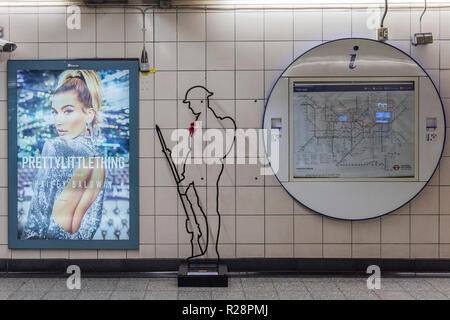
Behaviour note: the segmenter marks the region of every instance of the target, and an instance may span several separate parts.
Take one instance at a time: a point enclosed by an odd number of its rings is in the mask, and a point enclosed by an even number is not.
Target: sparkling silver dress
[[[57,240],[91,240],[99,227],[102,217],[103,201],[108,174],[105,168],[105,182],[97,197],[85,213],[78,231],[72,234],[67,232],[58,225],[52,217],[52,213],[54,202],[63,190],[72,176],[74,171],[78,166],[78,159],[74,159],[74,166],[70,165],[69,168],[40,168],[33,182],[33,194],[27,218],[21,239]],[[62,137],[58,137],[48,140],[44,145],[42,153],[42,157],[64,157],[64,159],[72,157],[102,157],[103,155],[92,139],[81,134],[81,135],[73,139]]]

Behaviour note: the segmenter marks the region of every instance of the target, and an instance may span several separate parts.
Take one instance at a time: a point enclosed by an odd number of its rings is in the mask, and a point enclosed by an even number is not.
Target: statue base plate
[[[209,263],[199,263],[192,262],[188,263],[184,263],[180,265],[178,273],[178,287],[228,287],[227,265],[223,264]]]

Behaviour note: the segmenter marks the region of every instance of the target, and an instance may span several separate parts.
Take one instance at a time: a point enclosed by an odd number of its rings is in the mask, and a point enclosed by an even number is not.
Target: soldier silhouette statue
[[[210,98],[214,93],[202,86],[193,86],[186,92],[183,103],[187,105],[191,119],[187,122],[185,126],[189,131],[189,150],[182,163],[180,172],[172,157],[172,151],[167,147],[161,131],[157,124],[156,129],[162,148],[163,153],[168,161],[169,166],[176,183],[178,195],[186,216],[186,230],[190,237],[191,254],[187,259],[188,264],[192,259],[205,256],[210,245],[210,236],[215,242],[215,253],[217,266],[220,260],[219,247],[219,241],[221,226],[221,218],[219,204],[219,196],[220,192],[219,187],[220,180],[224,172],[224,161],[226,157],[231,155],[235,142],[236,123],[234,119],[228,116],[221,116],[210,104]],[[232,130],[232,136],[231,143],[225,144],[225,148],[213,156],[215,165],[208,172],[208,180],[211,176],[215,181],[215,214],[217,218],[217,224],[213,229],[209,224],[207,215],[202,205],[197,188],[200,185],[205,185],[204,178],[195,172],[199,169],[189,163],[199,163],[204,164],[203,151],[199,154],[195,152],[196,148],[200,145],[193,140],[203,141],[201,136],[202,132],[202,124],[207,124],[208,128],[212,126],[206,122],[209,121],[214,122],[214,128]],[[215,216],[211,212],[209,216]],[[202,148],[203,144],[199,146]]]

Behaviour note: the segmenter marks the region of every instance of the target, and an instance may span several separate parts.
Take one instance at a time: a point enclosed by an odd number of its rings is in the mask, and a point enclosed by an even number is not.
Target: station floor
[[[403,300],[450,299],[450,278],[445,277],[409,277],[381,278],[381,289],[368,290],[366,278],[358,277],[322,277],[291,276],[289,277],[229,277],[229,288],[177,288],[177,278],[81,278],[81,289],[68,290],[65,278],[18,278],[4,277],[0,278],[0,300],[27,300],[36,299],[47,300],[98,299],[105,300],[114,299],[125,300],[129,299],[136,300],[177,300],[271,300],[275,299],[290,300],[355,300],[366,299]]]

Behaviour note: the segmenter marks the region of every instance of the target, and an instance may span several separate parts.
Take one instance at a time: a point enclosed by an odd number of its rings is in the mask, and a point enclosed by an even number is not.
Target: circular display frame
[[[446,137],[446,122],[443,104],[436,87],[423,67],[405,52],[386,43],[364,38],[346,38],[331,41],[321,44],[305,52],[292,62],[277,79],[267,99],[263,116],[263,129],[272,129],[272,138],[270,142],[264,134],[265,152],[276,178],[285,190],[299,203],[310,210],[329,217],[346,220],[363,220],[375,218],[394,212],[408,203],[422,191],[431,179],[437,168],[443,153]],[[384,167],[390,170],[389,176],[383,177],[373,176],[354,177],[338,176],[302,175],[294,164],[294,154],[293,150],[294,128],[299,128],[298,122],[294,127],[293,97],[295,84],[300,83],[298,91],[304,90],[303,84],[313,84],[318,87],[333,82],[342,82],[352,85],[358,82],[365,84],[387,82],[396,84],[410,83],[414,90],[414,97],[410,97],[414,103],[413,119],[414,139],[414,152],[405,147],[401,156],[413,162],[406,165],[393,165],[394,170],[405,170],[405,176],[399,175],[386,165],[386,160]],[[273,155],[277,160],[273,159],[271,152],[274,135],[277,140],[279,155]],[[300,136],[297,129],[294,137]],[[414,154],[414,159],[405,155]],[[363,170],[359,174],[366,174]]]

